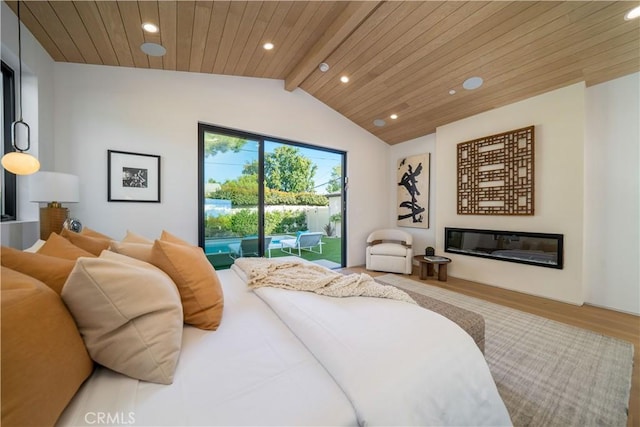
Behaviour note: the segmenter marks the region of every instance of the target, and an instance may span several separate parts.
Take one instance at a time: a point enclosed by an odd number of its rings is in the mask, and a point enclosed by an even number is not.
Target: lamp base
[[[58,233],[59,234],[62,230],[64,222],[67,219],[69,212],[68,208],[60,207],[52,207],[49,206],[40,208],[40,239],[45,240],[49,237],[52,232]]]

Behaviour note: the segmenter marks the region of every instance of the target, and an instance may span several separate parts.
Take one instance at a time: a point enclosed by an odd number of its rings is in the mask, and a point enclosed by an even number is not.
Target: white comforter
[[[353,405],[360,425],[418,425],[422,426],[463,425],[510,425],[510,418],[483,357],[473,339],[455,324],[442,316],[409,303],[387,299],[362,297],[336,298],[275,288],[262,288],[254,290],[273,310],[315,356],[345,393]]]
[[[58,425],[96,425],[97,414],[109,414],[131,425],[325,425],[510,425],[510,419],[482,355],[471,338],[456,325],[439,315],[406,302],[366,297],[334,298],[309,293],[272,288],[261,288],[252,293],[233,270],[218,272],[225,292],[225,308],[221,325],[216,333],[185,327],[182,350],[174,382],[170,386],[141,382],[100,367],[78,393],[59,421]]]

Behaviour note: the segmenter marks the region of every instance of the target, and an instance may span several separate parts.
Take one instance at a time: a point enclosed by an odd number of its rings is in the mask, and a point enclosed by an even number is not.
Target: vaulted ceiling
[[[283,79],[283,90],[302,89],[391,145],[434,132],[435,127],[580,81],[592,86],[640,70],[640,19],[625,21],[624,14],[639,3],[635,1],[539,1],[366,1],[362,2],[328,1],[22,1],[21,19],[55,61]],[[147,41],[165,46],[166,53],[163,57],[146,56],[139,47]],[[475,76],[483,78],[484,84],[476,90],[463,90],[463,81]],[[158,25],[159,33],[147,33],[141,28],[146,21]],[[326,73],[319,70],[320,62],[330,65]],[[275,45],[269,52],[262,47],[266,41]],[[384,120],[385,126],[373,125],[376,119]],[[344,74],[350,78],[347,84],[339,80]],[[15,12],[16,1],[6,1]]]

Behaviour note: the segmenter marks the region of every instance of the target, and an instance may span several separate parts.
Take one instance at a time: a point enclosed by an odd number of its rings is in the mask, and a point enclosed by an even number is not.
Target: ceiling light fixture
[[[640,17],[640,6],[637,6],[631,10],[625,14],[624,20],[631,20]]]
[[[140,48],[143,52],[144,53],[150,56],[164,56],[166,53],[166,48],[165,48],[161,45],[156,43],[146,42],[148,43],[143,43],[140,47]]]
[[[386,124],[385,120],[381,119],[375,119],[373,122],[374,125],[378,127],[382,127],[386,125]]]
[[[264,49],[267,50],[272,50],[274,48],[274,44],[270,42],[266,42],[263,46]]]
[[[147,32],[152,33],[156,33],[159,31],[159,27],[156,25],[152,23],[147,22],[142,24],[142,28]]]
[[[328,64],[323,62],[319,66],[319,70],[324,73],[328,71],[330,67]]]
[[[29,175],[37,172],[40,168],[40,163],[36,157],[24,152],[30,150],[30,126],[23,120],[22,113],[22,101],[23,97],[22,82],[22,68],[21,45],[21,31],[20,8],[20,0],[17,4],[18,32],[18,50],[19,72],[19,87],[18,119],[11,124],[11,138],[12,146],[16,151],[7,153],[2,157],[1,162],[2,166],[8,171],[17,175]],[[26,148],[22,149],[17,146],[17,132],[19,124],[25,128],[27,140]]]
[[[343,83],[348,83],[349,81],[349,77],[345,75],[344,75],[340,77],[340,81]]]
[[[452,95],[456,94],[456,90],[454,89],[450,89],[448,93],[451,95]]]
[[[391,114],[390,117],[392,120],[396,120],[398,117],[398,115],[396,114]]]
[[[480,77],[474,76],[476,77],[471,77],[464,81],[463,85],[464,89],[469,90],[473,90],[479,88],[483,83],[483,79]]]

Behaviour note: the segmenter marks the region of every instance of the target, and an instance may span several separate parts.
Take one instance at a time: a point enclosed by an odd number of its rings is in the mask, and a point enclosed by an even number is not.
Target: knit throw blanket
[[[388,298],[415,304],[417,303],[405,292],[395,287],[376,283],[372,277],[366,274],[355,274],[344,275],[333,271],[325,267],[311,263],[299,261],[275,261],[263,258],[237,258],[234,264],[245,273],[248,279],[247,284],[251,289],[263,287],[273,287],[291,290],[308,291],[326,296],[337,297],[344,297],[355,296]]]

